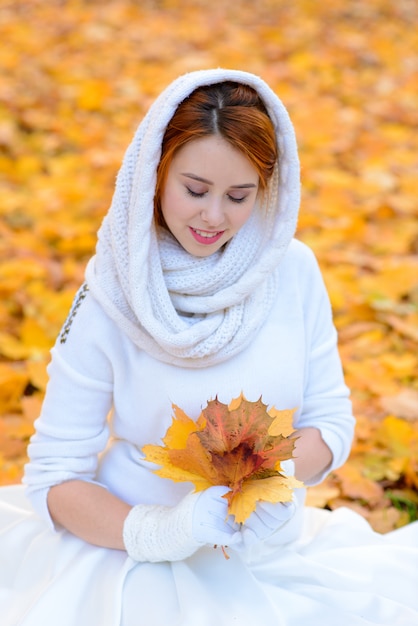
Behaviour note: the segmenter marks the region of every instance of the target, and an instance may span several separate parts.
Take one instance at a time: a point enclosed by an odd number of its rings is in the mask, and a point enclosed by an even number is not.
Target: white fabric
[[[299,164],[293,127],[283,105],[271,89],[258,77],[242,71],[216,69],[192,72],[177,79],[157,99],[142,122],[126,154],[118,176],[111,208],[102,225],[95,257],[89,263],[86,273],[87,282],[95,297],[113,320],[137,345],[161,360],[186,367],[204,367],[230,358],[248,344],[255,335],[269,312],[277,288],[274,271],[295,233],[300,197]],[[276,129],[280,157],[264,200],[256,206],[249,220],[226,246],[224,250],[205,258],[192,257],[179,246],[172,236],[160,229],[157,234],[153,221],[153,202],[157,168],[165,128],[179,104],[197,87],[227,80],[245,83],[255,88],[263,100]]]
[[[181,560],[190,556],[203,544],[193,537],[193,510],[199,494],[189,494],[174,507],[169,507],[157,505],[137,505],[132,508],[124,522],[123,535],[124,544],[128,555],[136,561],[147,561],[152,562]]]
[[[141,504],[133,507],[125,520],[123,531],[124,545],[129,556],[136,561],[143,562],[177,561],[189,557],[200,547],[204,545],[235,546],[243,544],[239,526],[227,512],[227,502],[222,496],[229,491],[226,486],[213,486],[199,493],[191,493],[187,495],[174,507]]]
[[[2,488],[0,506],[0,613],[2,626],[149,626],[253,626],[258,623],[267,626],[413,626],[418,623],[418,523],[385,535],[374,534],[363,519],[345,508],[332,512],[305,508],[303,530],[298,540],[275,550],[261,544],[246,553],[229,550],[227,561],[219,549],[203,548],[186,560],[169,563],[136,563],[122,551],[101,549],[90,545],[63,531],[52,534],[41,520],[34,515],[24,496],[22,486]]]

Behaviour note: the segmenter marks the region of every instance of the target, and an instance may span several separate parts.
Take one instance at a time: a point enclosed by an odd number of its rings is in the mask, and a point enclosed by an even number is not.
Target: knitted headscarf
[[[151,107],[139,127],[126,153],[118,175],[112,203],[99,231],[96,253],[87,266],[86,278],[90,291],[106,312],[134,343],[161,361],[186,367],[206,367],[220,362],[238,353],[251,342],[268,315],[278,289],[276,269],[295,232],[300,198],[299,164],[293,127],[283,104],[263,80],[252,74],[235,70],[214,69],[192,72],[178,78],[165,89]],[[261,203],[255,206],[248,221],[222,249],[207,257],[195,257],[186,252],[169,232],[155,225],[153,215],[156,174],[165,129],[180,103],[198,87],[230,80],[248,85],[256,90],[264,103],[276,130],[279,159]]]

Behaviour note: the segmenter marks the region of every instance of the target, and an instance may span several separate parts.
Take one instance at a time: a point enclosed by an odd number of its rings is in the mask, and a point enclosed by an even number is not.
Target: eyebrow
[[[181,175],[192,179],[209,185],[213,185],[214,183],[213,182],[201,177],[191,173],[182,173]],[[231,188],[238,189],[252,188],[256,188],[257,186],[256,184],[252,183],[247,183],[243,184],[237,185],[232,185]]]

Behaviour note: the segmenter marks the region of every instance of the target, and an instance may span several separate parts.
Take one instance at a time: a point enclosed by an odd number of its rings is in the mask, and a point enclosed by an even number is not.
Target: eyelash
[[[193,192],[190,188],[186,187],[187,193],[189,195],[194,198],[202,198],[205,196],[206,192],[199,193]],[[234,203],[239,204],[244,203],[247,198],[247,196],[245,196],[241,198],[235,198],[231,196],[228,196],[229,200],[233,202]]]

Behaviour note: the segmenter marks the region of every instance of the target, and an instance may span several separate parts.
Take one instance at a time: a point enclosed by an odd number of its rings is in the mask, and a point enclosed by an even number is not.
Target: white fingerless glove
[[[260,541],[265,540],[275,534],[294,516],[296,509],[294,501],[283,503],[273,503],[261,501],[257,503],[256,509],[249,517],[243,525],[242,532],[243,547],[249,547]],[[294,463],[291,459],[282,463],[283,472],[287,475],[294,475]]]
[[[156,505],[138,505],[132,508],[124,522],[123,533],[123,541],[128,554],[133,560],[154,562],[182,560],[192,555],[197,549],[206,544],[211,545],[231,545],[242,542],[242,538],[237,525],[232,522],[232,518],[227,516],[227,502],[222,496],[229,490],[225,487],[215,486],[202,492],[189,494],[176,507],[171,507]]]

